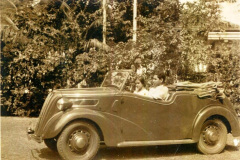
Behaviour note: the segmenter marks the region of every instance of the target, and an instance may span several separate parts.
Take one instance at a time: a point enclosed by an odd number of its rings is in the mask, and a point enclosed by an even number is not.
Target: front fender
[[[55,137],[62,131],[64,127],[73,121],[79,119],[87,119],[92,121],[98,125],[102,132],[104,137],[105,144],[108,146],[116,146],[118,143],[123,141],[123,139],[117,126],[112,123],[109,119],[99,112],[90,109],[84,108],[76,108],[68,111],[59,113],[49,120],[45,128],[44,127],[45,132],[43,135],[43,139],[53,138]]]
[[[239,122],[236,116],[228,110],[225,108],[218,106],[213,106],[206,108],[201,111],[200,112],[196,118],[194,124],[193,123],[193,128],[192,139],[196,141],[198,141],[200,136],[202,126],[205,121],[210,117],[216,115],[222,116],[226,118],[226,119],[229,123],[231,127],[232,135],[235,137],[240,136],[240,131]]]

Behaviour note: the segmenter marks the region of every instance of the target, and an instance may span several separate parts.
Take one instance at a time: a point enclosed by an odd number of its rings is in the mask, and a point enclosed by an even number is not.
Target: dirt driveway
[[[233,143],[233,137],[230,135],[228,135],[228,140],[227,145],[224,152],[220,154],[214,155],[203,155],[198,152],[194,144],[182,145],[155,146],[153,147],[143,147],[121,148],[111,148],[101,147],[96,157],[96,160],[114,160],[112,159],[121,160],[161,160],[224,160],[240,160],[240,146],[235,147]],[[29,141],[26,135],[26,128],[30,121],[36,122],[37,118],[30,118],[8,117],[1,117],[1,159],[4,160],[56,160],[60,159],[58,153],[52,151],[46,147],[44,143],[40,144],[34,141]]]

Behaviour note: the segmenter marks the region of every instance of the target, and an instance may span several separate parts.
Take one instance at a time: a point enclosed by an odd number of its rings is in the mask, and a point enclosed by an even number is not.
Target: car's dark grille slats
[[[53,93],[50,93],[47,97],[45,101],[41,110],[41,111],[38,122],[35,129],[35,133],[37,134],[39,130],[39,129],[43,127],[44,121],[41,119],[47,116],[45,115],[47,114],[49,109],[50,109],[49,104],[49,102],[53,96]]]

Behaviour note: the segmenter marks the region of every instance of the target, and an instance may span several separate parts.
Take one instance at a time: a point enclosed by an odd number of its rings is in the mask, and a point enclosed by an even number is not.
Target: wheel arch
[[[231,133],[232,129],[230,123],[229,122],[224,116],[215,114],[216,115],[213,115],[208,118],[203,122],[206,122],[208,120],[218,119],[222,121],[225,125],[227,129],[227,132],[230,133]]]
[[[65,125],[62,129],[61,132],[60,131],[58,135],[60,135],[63,130],[69,125],[74,122],[79,121],[90,123],[92,125],[96,128],[100,138],[100,141],[104,141],[104,136],[102,131],[98,124],[92,120],[87,118],[76,118],[78,119],[74,119],[70,121],[66,124]]]
[[[99,134],[101,140],[105,140],[104,141],[107,146],[117,146],[117,144],[123,141],[122,137],[120,133],[120,130],[118,130],[117,126],[112,123],[109,119],[102,114],[96,111],[91,110],[82,108],[83,109],[71,110],[61,115],[59,118],[48,124],[48,127],[46,127],[46,131],[43,135],[43,139],[51,138],[59,136],[66,126],[75,121],[79,120],[88,122],[95,126]]]
[[[207,120],[216,118],[219,119],[226,125],[228,133],[232,133],[233,137],[240,136],[240,129],[238,120],[235,115],[234,115],[227,109],[220,106],[211,106],[206,108],[205,108],[199,112],[193,124],[192,137],[193,140],[198,141],[199,139],[200,134],[202,126]]]

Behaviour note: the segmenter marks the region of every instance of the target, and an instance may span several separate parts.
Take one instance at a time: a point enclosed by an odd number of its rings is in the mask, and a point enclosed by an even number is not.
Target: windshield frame
[[[125,78],[120,87],[116,86],[117,89],[118,87],[118,90],[122,91],[124,87],[126,82],[129,77],[131,70],[114,70],[110,71],[106,74],[104,79],[101,85],[101,87],[106,87],[108,86],[103,84],[106,83],[109,73],[110,74],[114,72],[121,73],[127,73],[127,74]]]

